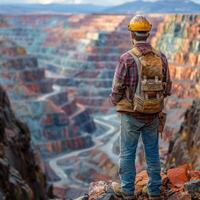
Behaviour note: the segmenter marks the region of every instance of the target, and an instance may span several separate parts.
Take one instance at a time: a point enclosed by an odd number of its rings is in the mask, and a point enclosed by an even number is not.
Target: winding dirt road
[[[49,164],[52,169],[56,175],[60,178],[60,181],[54,183],[55,186],[59,187],[63,187],[63,185],[69,185],[74,188],[78,188],[81,186],[76,182],[80,182],[83,186],[84,182],[74,180],[73,184],[71,177],[70,179],[70,174],[66,174],[65,169],[61,166],[58,165],[58,162],[62,160],[66,160],[71,158],[72,157],[77,156],[80,154],[89,152],[94,149],[99,149],[107,154],[111,160],[115,163],[117,163],[117,157],[118,156],[113,153],[112,148],[114,143],[117,139],[119,134],[119,126],[115,126],[118,122],[116,116],[116,114],[112,114],[112,115],[97,117],[94,116],[94,121],[100,126],[104,127],[107,131],[103,134],[99,136],[93,137],[94,143],[92,147],[85,149],[74,151],[70,153],[65,154],[52,159],[50,159]],[[103,142],[102,140],[106,138],[108,138],[107,140]]]

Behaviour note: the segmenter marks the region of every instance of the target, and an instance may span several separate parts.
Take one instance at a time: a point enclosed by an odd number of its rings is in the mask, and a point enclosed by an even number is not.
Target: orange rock
[[[181,187],[187,182],[188,182],[190,178],[189,177],[189,172],[188,174],[189,166],[190,165],[186,164],[184,165],[183,165],[179,167],[171,169],[168,170],[167,175],[169,179],[172,186],[172,188]]]

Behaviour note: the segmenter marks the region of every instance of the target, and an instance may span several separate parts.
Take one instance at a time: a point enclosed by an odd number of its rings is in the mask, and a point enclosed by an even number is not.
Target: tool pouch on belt
[[[133,111],[137,111],[143,113],[152,114],[161,112],[163,108],[164,104],[164,94],[163,96],[164,88],[163,81],[162,63],[161,58],[158,52],[157,52],[153,49],[151,49],[143,55],[138,48],[134,47],[130,52],[131,54],[134,58],[137,65],[138,71],[138,82],[137,89],[135,95],[133,99]]]
[[[143,113],[150,113],[148,114],[159,113],[163,108],[163,100],[161,99],[145,99],[140,96],[135,95],[134,100],[134,111],[137,111]]]

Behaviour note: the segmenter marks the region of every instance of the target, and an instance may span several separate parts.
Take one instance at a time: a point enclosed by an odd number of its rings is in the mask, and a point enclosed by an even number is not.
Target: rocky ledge
[[[37,164],[37,157],[31,148],[30,133],[26,125],[17,119],[11,107],[10,102],[6,93],[0,85],[0,199],[13,200],[45,200],[50,198],[47,195],[47,187],[45,178],[40,168]],[[49,194],[51,197],[51,192],[49,189]]]
[[[181,126],[181,129],[175,134],[173,138],[170,142],[169,150],[169,154],[167,163],[167,167],[170,167],[174,165],[181,165],[184,163],[190,163],[193,169],[197,169],[200,170],[200,156],[199,158],[200,152],[200,101],[196,100],[195,102],[194,100],[192,107],[186,111],[185,115],[185,119]]]
[[[200,171],[196,171],[190,170],[190,166],[186,164],[176,168],[170,169],[166,172],[162,174],[162,192],[163,200],[196,200],[200,199]],[[115,196],[112,190],[111,186],[111,182],[100,181],[98,182],[94,182],[90,184],[89,193],[84,196],[75,200],[121,200],[121,198]],[[137,175],[136,180],[136,195],[138,200],[148,200],[147,189],[148,177],[146,171],[142,171]]]

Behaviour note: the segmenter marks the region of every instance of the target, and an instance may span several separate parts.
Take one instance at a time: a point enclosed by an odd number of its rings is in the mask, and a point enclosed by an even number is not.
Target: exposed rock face
[[[200,117],[200,101],[195,101],[190,109],[189,108],[185,114],[185,119],[181,126],[181,128],[179,132],[175,134],[174,138],[171,142],[169,153],[168,166],[175,163],[175,165],[180,165],[186,163],[190,163],[194,169],[200,169]]]
[[[167,165],[168,167],[173,164],[178,165],[186,163],[190,163],[193,168],[199,168],[199,144],[199,110],[199,101],[192,102],[194,100],[199,99],[200,92],[199,88],[200,82],[200,52],[199,23],[200,17],[197,15],[172,15],[170,16],[165,16],[164,21],[158,25],[158,30],[155,36],[152,40],[152,44],[158,48],[168,56],[170,73],[173,83],[172,96],[168,98],[166,106],[168,114],[168,117],[165,131],[166,139],[171,141],[169,149],[169,158]]]
[[[23,200],[21,199],[34,200],[47,199],[46,192],[47,194],[46,184],[46,180],[37,163],[35,155],[31,147],[30,140],[30,133],[27,126],[16,118],[11,108],[10,102],[6,93],[0,85],[0,131],[1,129],[0,136],[0,199],[10,199]]]
[[[180,126],[184,119],[183,117],[186,110],[192,106],[192,100],[199,98],[199,83],[200,71],[199,67],[200,63],[199,54],[200,50],[199,33],[199,23],[200,17],[197,15],[171,15],[164,17],[164,21],[158,25],[158,30],[155,36],[152,40],[152,44],[166,54],[168,58],[171,77],[173,81],[172,96],[168,100],[167,104],[168,116],[167,130],[172,135],[179,131]],[[176,115],[173,113],[176,112]]]

